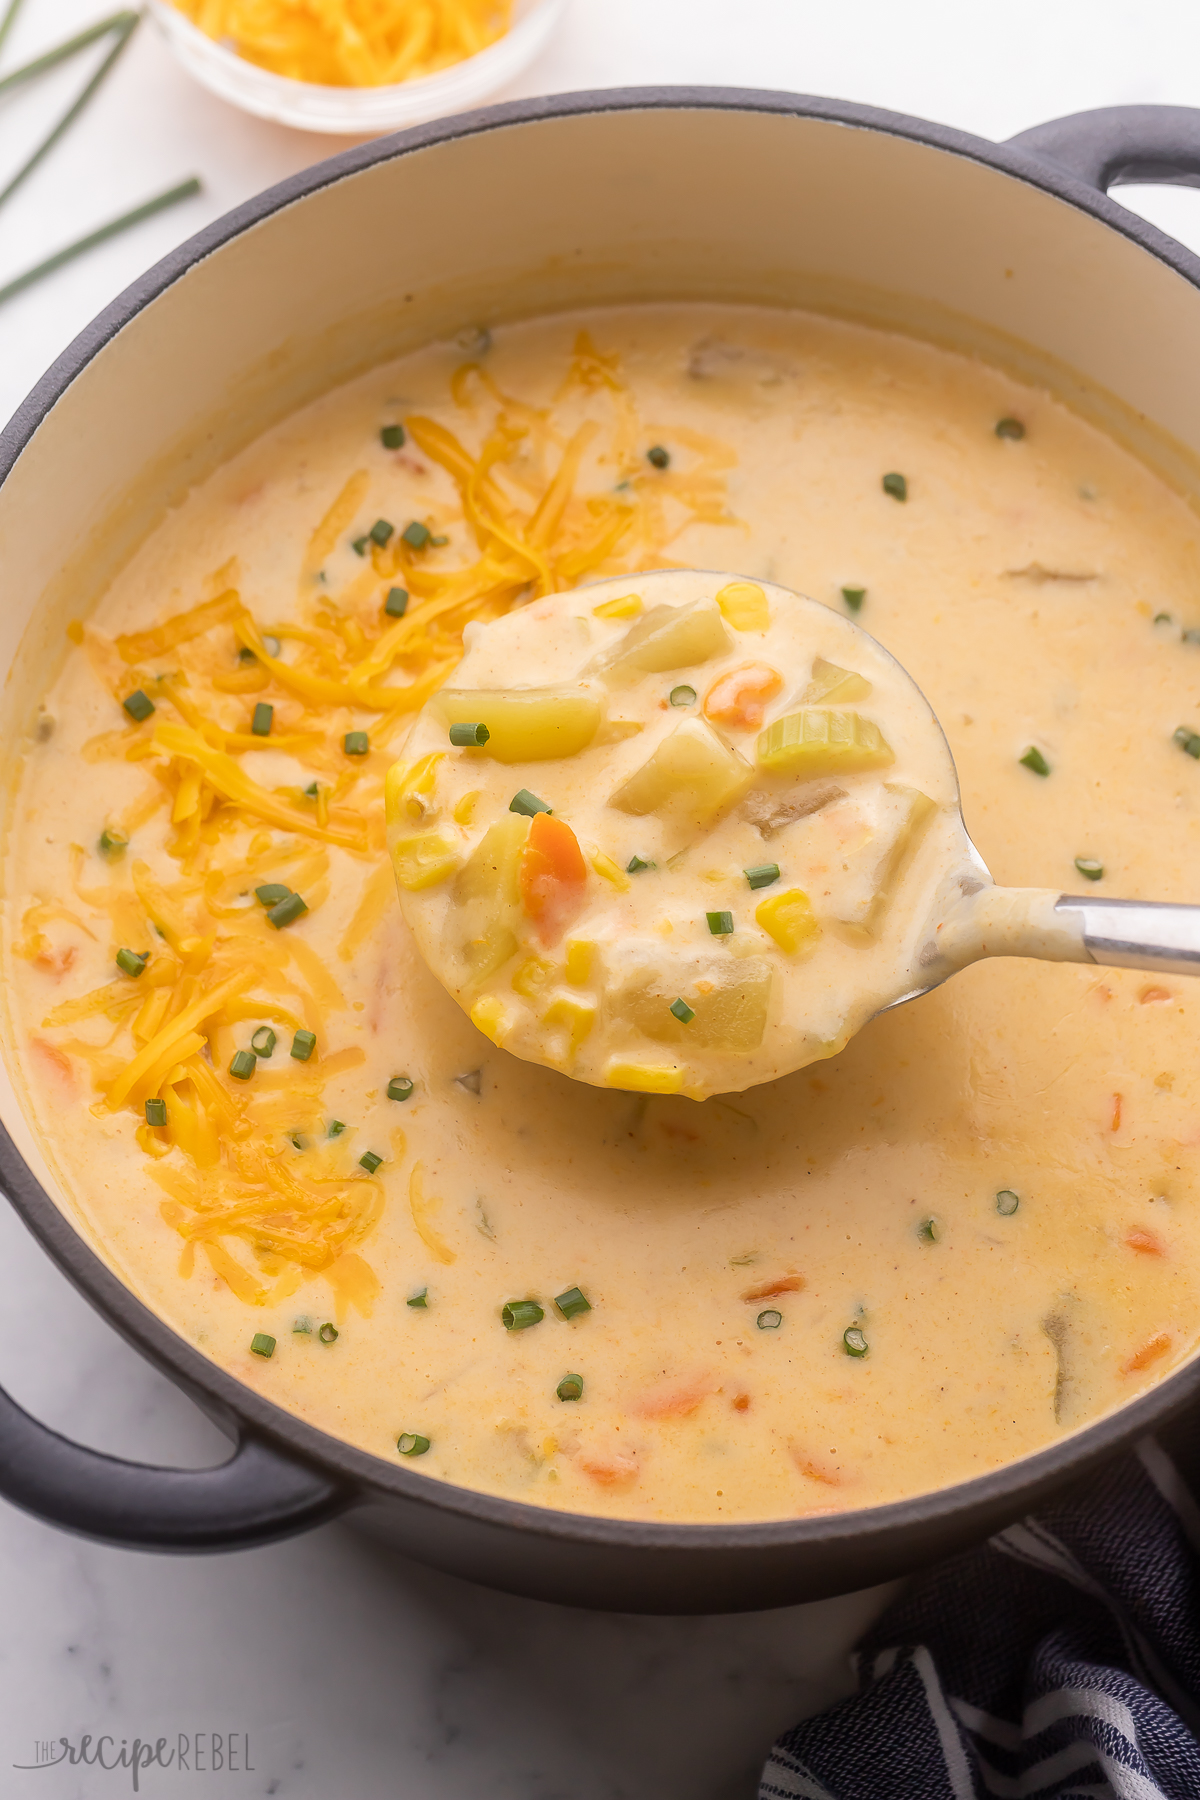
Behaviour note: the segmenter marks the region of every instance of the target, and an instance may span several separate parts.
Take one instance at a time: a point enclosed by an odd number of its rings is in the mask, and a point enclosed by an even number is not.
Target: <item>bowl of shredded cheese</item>
[[[513,81],[543,48],[561,13],[565,0],[150,0],[152,13],[177,58],[195,78],[224,99],[262,117],[297,128],[340,135],[375,135],[474,106]]]

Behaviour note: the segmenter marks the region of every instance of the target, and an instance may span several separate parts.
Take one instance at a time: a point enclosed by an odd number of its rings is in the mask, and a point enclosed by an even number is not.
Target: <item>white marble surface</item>
[[[846,1651],[880,1601],[877,1594],[731,1619],[653,1620],[579,1613],[487,1593],[390,1557],[342,1525],[269,1549],[204,1560],[149,1558],[75,1542],[0,1504],[0,1794],[88,1800],[130,1791],[128,1773],[12,1768],[35,1760],[37,1739],[248,1733],[252,1771],[150,1772],[142,1792],[268,1794],[311,1800],[750,1800],[764,1752],[775,1732],[849,1688]],[[834,7],[770,0],[572,0],[561,34],[513,95],[628,83],[705,81],[826,93],[924,115],[996,138],[1084,106],[1140,101],[1200,104],[1200,11],[1183,0],[1012,0],[1002,9],[945,0],[862,0]],[[2,215],[0,281],[107,217],[193,172],[204,178],[205,195],[117,241],[0,310],[0,416],[7,416],[50,360],[109,298],[171,245],[256,190],[341,146],[241,117],[190,84],[146,28],[86,119]],[[0,1381],[53,1426],[119,1454],[197,1467],[220,1456],[223,1442],[184,1399],[132,1354],[66,1285],[0,1202]],[[106,10],[97,0],[28,0],[6,57],[9,66]],[[0,180],[67,92],[74,74],[0,107]],[[1200,194],[1124,190],[1126,201],[1200,248]]]

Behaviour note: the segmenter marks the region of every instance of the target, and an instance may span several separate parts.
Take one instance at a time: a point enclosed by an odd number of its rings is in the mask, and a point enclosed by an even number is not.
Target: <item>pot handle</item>
[[[1101,193],[1117,185],[1137,183],[1200,186],[1200,109],[1162,105],[1127,105],[1094,109],[1053,120],[1025,131],[1008,140],[1010,145],[1067,170]]]
[[[230,1459],[212,1469],[180,1470],[129,1462],[74,1443],[33,1419],[0,1387],[0,1496],[45,1522],[89,1538],[121,1547],[170,1552],[210,1552],[250,1547],[305,1530],[337,1515],[353,1502],[354,1493],[254,1436],[240,1438]]]

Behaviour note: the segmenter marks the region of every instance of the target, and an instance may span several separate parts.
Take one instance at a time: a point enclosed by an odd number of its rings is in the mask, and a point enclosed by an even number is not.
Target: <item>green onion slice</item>
[[[1028,768],[1039,776],[1046,777],[1051,771],[1050,767],[1043,754],[1036,746],[1029,746],[1019,760],[1020,764]]]
[[[554,1297],[554,1304],[564,1318],[569,1319],[587,1312],[591,1310],[591,1305],[579,1287],[575,1286]]]
[[[866,596],[866,588],[842,586],[841,593],[844,603],[851,612],[856,613],[860,611]]]
[[[368,1150],[359,1157],[359,1164],[370,1174],[374,1174],[382,1164],[383,1158],[377,1154]]]
[[[902,473],[890,472],[884,475],[882,479],[882,487],[884,492],[897,501],[903,502],[907,500],[907,479]]]
[[[299,894],[293,892],[269,908],[266,915],[268,921],[276,930],[281,929],[294,922],[308,911],[307,904]]]
[[[713,935],[728,935],[734,932],[734,921],[732,911],[707,911],[706,916],[709,932]]]
[[[695,1018],[695,1011],[679,996],[671,1005],[669,1010],[676,1019],[683,1023],[689,1023]]]
[[[745,868],[743,872],[750,888],[756,890],[771,885],[780,878],[780,867],[776,863]]]
[[[917,1228],[917,1234],[923,1241],[932,1243],[939,1241],[941,1234],[940,1222],[933,1216],[929,1216],[920,1223]]]
[[[684,707],[692,705],[696,702],[697,696],[696,690],[688,684],[680,684],[671,690],[669,696],[669,703],[675,707]]]
[[[369,751],[370,745],[368,732],[357,730],[345,734],[343,740],[344,754],[352,756],[365,756]]]
[[[403,447],[406,440],[406,434],[403,426],[399,424],[390,424],[383,427],[380,432],[381,443],[386,449],[395,450]]]
[[[278,883],[269,883],[258,886],[255,890],[256,898],[265,906],[270,907],[287,898],[291,895],[292,891],[289,887]]]
[[[339,1334],[338,1329],[330,1322],[325,1322],[320,1327],[317,1335],[323,1344],[330,1345],[337,1341]]]
[[[483,747],[489,740],[491,735],[488,727],[483,722],[456,722],[449,725],[449,740],[454,747]]]
[[[514,1331],[527,1329],[542,1321],[545,1312],[540,1305],[534,1301],[524,1300],[507,1303],[502,1309],[501,1315],[505,1330]]]
[[[270,1058],[273,1054],[277,1041],[276,1033],[272,1028],[265,1026],[256,1029],[251,1038],[251,1047],[257,1057],[262,1058]]]
[[[101,853],[108,857],[115,859],[123,854],[129,843],[128,836],[117,827],[106,827],[101,834],[99,841],[99,846]]]
[[[782,1313],[775,1309],[766,1309],[757,1315],[756,1324],[759,1330],[772,1330],[777,1329],[782,1325],[783,1319]]]
[[[423,1287],[408,1297],[406,1303],[408,1307],[416,1309],[427,1309],[428,1303],[428,1287]]]
[[[1024,438],[1026,429],[1022,421],[1014,417],[1004,417],[997,422],[995,428],[995,435],[999,438],[1017,441]]]
[[[290,1055],[293,1059],[301,1061],[308,1061],[311,1057],[316,1045],[316,1039],[315,1034],[307,1030],[298,1030],[294,1035]]]
[[[655,469],[664,469],[669,466],[670,456],[666,448],[660,445],[654,445],[647,452],[647,459]]]
[[[583,1377],[575,1373],[567,1373],[560,1381],[556,1389],[556,1394],[560,1401],[577,1401],[581,1399],[584,1387]]]
[[[509,811],[531,817],[539,813],[551,813],[553,809],[544,801],[527,789],[521,788],[509,803]]]
[[[358,556],[365,557],[367,552],[367,547],[370,540],[366,534],[353,540],[351,547]]]
[[[276,1347],[276,1339],[268,1334],[258,1333],[253,1336],[250,1346],[251,1353],[264,1358],[270,1358],[273,1354]]]
[[[398,586],[393,586],[388,591],[384,606],[385,615],[394,618],[401,618],[406,614],[409,598],[408,590]]]
[[[1096,859],[1078,855],[1074,860],[1074,865],[1079,874],[1089,881],[1098,881],[1103,878],[1105,871],[1103,863]]]
[[[1196,759],[1200,759],[1200,735],[1185,726],[1179,726],[1173,734],[1174,740],[1184,752]]]
[[[252,1051],[244,1050],[238,1050],[234,1055],[229,1066],[229,1073],[236,1079],[244,1081],[250,1079],[254,1072],[257,1065],[257,1057]]]
[[[425,548],[431,539],[432,533],[426,525],[418,521],[411,521],[406,527],[402,534],[403,541],[412,549],[417,550]]]
[[[368,535],[372,541],[380,547],[384,547],[395,533],[395,526],[385,519],[379,518],[373,524]]]
[[[339,1136],[343,1134],[347,1128],[344,1122],[333,1118],[329,1123],[327,1130],[327,1137],[331,1139]]]
[[[405,1076],[395,1076],[389,1081],[386,1092],[389,1099],[399,1102],[407,1101],[411,1096],[414,1090],[414,1084],[411,1079]]]
[[[996,1212],[1002,1216],[1009,1217],[1017,1212],[1019,1205],[1019,1196],[1016,1191],[1008,1189],[998,1191],[995,1197]]]
[[[397,1448],[401,1455],[413,1457],[423,1455],[430,1449],[431,1441],[421,1434],[406,1432],[400,1435],[397,1440]]]
[[[626,873],[635,873],[656,868],[656,864],[635,854],[626,866]]]
[[[295,1319],[292,1328],[293,1335],[303,1335],[312,1333],[312,1327],[311,1320],[307,1317],[302,1316]]]
[[[142,722],[155,712],[155,706],[142,689],[137,689],[124,699],[122,703],[124,709],[131,718],[138,722]]]
[[[139,953],[127,948],[120,948],[117,953],[115,960],[119,969],[130,977],[137,978],[142,974],[149,959],[149,953]]]
[[[167,1126],[168,1121],[166,1101],[158,1097],[145,1100],[145,1118],[147,1125],[158,1128]]]
[[[273,705],[260,702],[254,706],[251,724],[251,730],[252,734],[264,737],[270,735],[273,723]]]
[[[852,1326],[847,1328],[843,1335],[843,1348],[848,1355],[857,1358],[864,1357],[868,1352],[869,1347],[864,1333],[858,1326]]]

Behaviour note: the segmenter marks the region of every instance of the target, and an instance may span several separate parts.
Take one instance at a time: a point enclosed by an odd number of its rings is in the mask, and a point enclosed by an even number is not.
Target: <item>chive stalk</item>
[[[908,494],[906,477],[902,474],[897,472],[889,472],[882,477],[882,490],[896,501],[903,502],[907,500]]]
[[[399,424],[390,424],[383,427],[380,432],[380,437],[383,447],[390,450],[397,450],[404,446],[406,439],[404,427]]]
[[[567,1373],[560,1381],[556,1389],[556,1393],[559,1400],[564,1402],[581,1400],[584,1387],[583,1377],[575,1373]]]
[[[732,912],[728,910],[706,912],[706,919],[710,934],[718,936],[732,934],[734,930],[734,921]]]
[[[583,1314],[591,1310],[591,1304],[577,1285],[554,1297],[554,1305],[565,1319],[570,1319]]]
[[[1009,1217],[1017,1212],[1019,1205],[1019,1196],[1016,1191],[1008,1189],[998,1191],[995,1197],[996,1212],[1002,1216]]]
[[[411,1079],[405,1076],[395,1076],[389,1081],[386,1092],[389,1099],[399,1102],[407,1101],[411,1096],[414,1090],[414,1084]]]
[[[509,805],[509,811],[531,817],[539,813],[551,813],[553,809],[544,801],[527,789],[523,788],[514,795]]]
[[[856,1358],[867,1356],[869,1345],[863,1332],[858,1326],[852,1326],[847,1328],[843,1334],[843,1347],[846,1354]]]
[[[320,1327],[317,1334],[321,1343],[328,1346],[336,1342],[339,1336],[338,1329],[330,1322],[325,1322]]]
[[[483,747],[489,740],[491,735],[488,727],[483,722],[454,722],[449,727],[449,742],[456,747]]]
[[[509,1331],[517,1331],[527,1329],[542,1321],[544,1317],[544,1310],[538,1303],[528,1300],[508,1302],[502,1309],[501,1316],[505,1329]]]
[[[626,873],[635,873],[653,869],[657,866],[653,861],[647,860],[635,854],[630,859],[626,867]]]
[[[266,1358],[272,1357],[276,1347],[276,1338],[264,1333],[256,1333],[251,1340],[250,1349],[253,1354]]]
[[[688,684],[680,684],[671,690],[669,696],[669,703],[675,707],[684,707],[692,705],[696,702],[697,696],[696,690]]]
[[[1024,753],[1018,760],[1021,765],[1026,767],[1041,777],[1050,775],[1051,769],[1042,752],[1035,746],[1029,746]]]
[[[406,1305],[414,1309],[427,1309],[428,1303],[428,1287],[422,1287],[407,1298]]]
[[[695,1012],[681,997],[677,997],[670,1006],[669,1010],[676,1019],[685,1024],[689,1023],[695,1018]]]
[[[139,689],[133,692],[123,700],[122,705],[127,714],[138,723],[142,722],[155,712],[156,707],[143,690]]]
[[[409,1457],[424,1455],[431,1447],[431,1441],[426,1437],[418,1433],[404,1432],[397,1438],[397,1448],[400,1454]]]
[[[343,749],[345,754],[349,756],[364,756],[368,754],[370,746],[368,732],[357,730],[345,734],[343,740]]]
[[[382,1164],[384,1158],[369,1150],[360,1155],[359,1163],[368,1173],[373,1175]]]
[[[866,589],[861,587],[843,586],[841,590],[842,598],[848,610],[857,614],[861,609],[866,596]]]
[[[1024,438],[1026,429],[1022,421],[1014,417],[1003,417],[995,425],[995,434],[998,438],[1018,441]]]
[[[660,445],[654,445],[647,452],[647,459],[653,467],[659,470],[667,469],[670,462],[670,455],[666,448]]]
[[[294,1059],[304,1062],[310,1060],[316,1045],[316,1035],[310,1031],[301,1029],[295,1033],[289,1055]]]
[[[268,883],[256,887],[255,894],[260,903],[268,908],[291,896],[292,890],[285,885],[277,883]]]
[[[259,702],[254,707],[251,724],[251,734],[264,737],[269,736],[272,730],[274,707],[270,704]]]
[[[1089,881],[1098,881],[1103,878],[1105,871],[1103,863],[1093,857],[1077,856],[1074,860],[1074,865],[1079,874]]]
[[[229,1066],[229,1074],[236,1079],[243,1081],[249,1080],[255,1071],[258,1059],[252,1051],[244,1050],[238,1050],[234,1055]]]
[[[114,861],[123,855],[129,844],[128,836],[117,827],[107,827],[102,831],[99,841],[99,848],[102,854]]]
[[[133,978],[140,977],[144,970],[149,957],[149,953],[139,953],[127,948],[120,948],[117,953],[115,960],[118,967],[125,974]]]
[[[408,590],[398,586],[392,586],[388,591],[384,605],[385,614],[389,617],[398,619],[405,615],[409,599]]]
[[[308,911],[307,904],[299,894],[293,892],[269,908],[266,915],[268,922],[277,930],[284,928],[297,920]]]
[[[413,520],[409,523],[401,534],[404,542],[413,550],[422,550],[429,544],[432,534],[428,526],[421,522]]]
[[[776,1330],[782,1325],[783,1319],[782,1313],[776,1309],[767,1309],[757,1314],[756,1325],[759,1330]]]
[[[395,531],[394,525],[385,519],[379,518],[373,524],[368,535],[373,542],[380,547],[385,547]]]
[[[256,1029],[251,1038],[251,1047],[257,1058],[269,1059],[273,1054],[277,1041],[276,1032],[267,1025]]]
[[[168,1120],[166,1102],[161,1098],[150,1098],[145,1101],[145,1120],[147,1125],[156,1128],[166,1127]]]
[[[780,879],[780,867],[776,863],[745,868],[743,872],[750,888],[756,890],[769,886]]]

